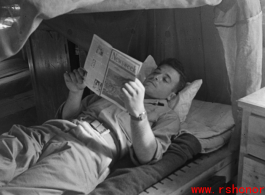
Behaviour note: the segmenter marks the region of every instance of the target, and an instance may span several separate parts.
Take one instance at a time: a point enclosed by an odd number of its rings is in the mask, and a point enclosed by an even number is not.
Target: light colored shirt
[[[114,104],[105,99],[100,97],[96,95],[90,95],[82,100],[82,108],[81,113],[77,116],[77,120],[86,120],[90,121],[97,120],[102,123],[115,134],[118,141],[119,154],[119,158],[120,158],[129,151],[133,162],[136,164],[139,164],[133,150],[131,135],[132,130],[130,123],[131,118],[128,112],[123,110]],[[155,162],[162,158],[163,154],[167,149],[170,145],[172,136],[178,134],[179,130],[179,118],[176,112],[169,108],[166,100],[161,100],[145,99],[144,104],[147,114],[148,120],[156,139],[157,145],[158,146],[151,163]]]

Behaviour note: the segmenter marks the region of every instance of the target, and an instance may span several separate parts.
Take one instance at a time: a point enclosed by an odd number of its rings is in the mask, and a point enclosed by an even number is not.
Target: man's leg
[[[86,143],[81,142],[69,133],[61,132],[53,137],[45,146],[37,162],[26,171],[21,174],[0,189],[0,194],[18,194],[22,195],[41,194],[86,194],[93,190],[98,183],[105,179],[109,172],[108,167],[111,162],[111,150],[102,144],[102,138],[92,130],[89,136],[84,140]],[[74,131],[80,131],[81,126],[77,125]]]
[[[56,134],[61,131],[58,127],[50,125],[45,125],[30,127],[26,127],[18,125],[14,125],[9,132],[0,135],[0,187],[6,184],[10,181],[15,177],[22,173],[26,170],[31,166],[36,163],[42,151],[44,145]]]

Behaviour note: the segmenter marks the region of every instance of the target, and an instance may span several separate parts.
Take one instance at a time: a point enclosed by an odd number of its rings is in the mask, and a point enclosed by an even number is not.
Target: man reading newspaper
[[[181,64],[176,59],[166,59],[141,83],[138,79],[126,82],[122,88],[125,110],[103,98],[96,95],[91,95],[81,100],[85,86],[84,79],[87,73],[81,68],[70,73],[64,73],[65,83],[69,90],[69,95],[66,101],[60,108],[57,114],[59,119],[50,120],[39,126],[29,127],[14,125],[9,132],[0,136],[0,194],[45,194],[88,193],[94,189],[96,185],[103,181],[109,173],[109,168],[129,151],[132,161],[137,165],[154,163],[159,160],[170,145],[171,136],[176,135],[179,130],[179,119],[176,113],[168,107],[168,101],[175,96],[177,92],[185,86],[185,78]]]

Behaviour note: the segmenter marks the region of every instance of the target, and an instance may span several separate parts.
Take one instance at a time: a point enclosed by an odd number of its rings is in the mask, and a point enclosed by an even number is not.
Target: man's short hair
[[[162,60],[158,65],[158,66],[167,65],[171,67],[177,71],[180,75],[180,76],[179,85],[178,83],[176,94],[184,88],[186,84],[186,75],[183,67],[181,62],[175,58],[169,58]]]

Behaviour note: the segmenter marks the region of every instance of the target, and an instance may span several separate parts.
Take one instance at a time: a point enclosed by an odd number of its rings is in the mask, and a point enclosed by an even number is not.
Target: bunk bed
[[[230,143],[237,143],[239,139],[240,125],[240,113],[237,108],[237,99],[255,91],[260,87],[261,79],[261,52],[262,48],[261,34],[261,11],[259,1],[249,0],[232,1],[228,0],[211,1],[203,0],[195,2],[187,1],[171,1],[152,3],[147,0],[145,5],[140,1],[119,3],[114,1],[109,1],[95,2],[89,5],[75,3],[73,6],[58,8],[57,13],[53,13],[50,9],[44,10],[42,8],[48,5],[38,4],[35,10],[30,13],[31,19],[23,22],[29,22],[28,26],[22,34],[15,36],[22,39],[17,46],[4,40],[4,45],[9,45],[8,51],[0,59],[4,59],[7,54],[11,55],[21,48],[29,36],[37,27],[43,19],[52,18],[70,12],[80,13],[89,12],[99,12],[116,11],[138,9],[160,9],[180,7],[182,8],[195,7],[205,5],[218,5],[215,10],[215,24],[218,30],[223,45],[225,61],[231,86],[232,111],[229,106],[223,104],[204,102],[194,100],[186,120],[182,125],[183,132],[190,133],[194,135],[199,145],[195,145],[194,151],[181,163],[170,166],[170,172],[162,173],[151,182],[141,185],[143,182],[137,176],[138,171],[142,172],[147,171],[143,174],[150,175],[149,169],[152,173],[152,165],[136,167],[117,167],[107,179],[94,190],[91,194],[158,194],[188,194],[191,187],[199,186],[206,180],[215,175],[225,176],[227,181],[231,180],[236,174],[237,153],[230,150],[225,144],[230,138]],[[220,133],[207,137],[203,137],[195,132],[191,133],[189,127],[193,127],[194,118],[199,117],[198,121],[205,121],[204,126],[208,136],[212,128],[221,125],[225,121],[229,121],[229,126],[223,131],[217,131]],[[73,40],[72,31],[64,31],[63,34]],[[88,44],[77,39],[76,43],[88,48]],[[162,160],[172,160],[170,154],[166,154]],[[230,128],[233,126],[231,122],[232,117],[235,121],[235,128]],[[160,171],[158,162],[158,167],[153,166],[155,171]],[[252,28],[258,29],[256,32],[248,30]],[[124,186],[120,185],[122,182],[130,184]],[[25,6],[30,4],[30,2],[25,1]],[[196,151],[196,147],[201,147],[199,151]],[[219,125],[210,122],[220,122]],[[208,148],[210,143],[215,144]],[[4,31],[3,38],[7,36]],[[203,126],[203,123],[198,123],[199,125]],[[206,154],[197,154],[199,153],[208,153]]]
[[[165,194],[186,194],[191,193],[191,187],[195,187],[202,186],[204,182],[215,176],[221,176],[225,177],[225,183],[231,180],[237,175],[237,162],[238,158],[236,153],[229,150],[227,143],[229,140],[234,127],[234,122],[232,117],[231,106],[222,104],[202,101],[194,99],[189,112],[186,121],[181,124],[181,131],[187,131],[188,128],[195,136],[190,143],[186,140],[185,135],[180,139],[174,138],[171,146],[161,161],[153,165],[145,165],[138,167],[133,166],[128,157],[122,160],[103,183],[99,184],[95,190],[90,193],[91,195],[102,194],[139,194],[143,195],[152,194],[156,195]],[[197,131],[197,133],[194,132],[195,126]]]

